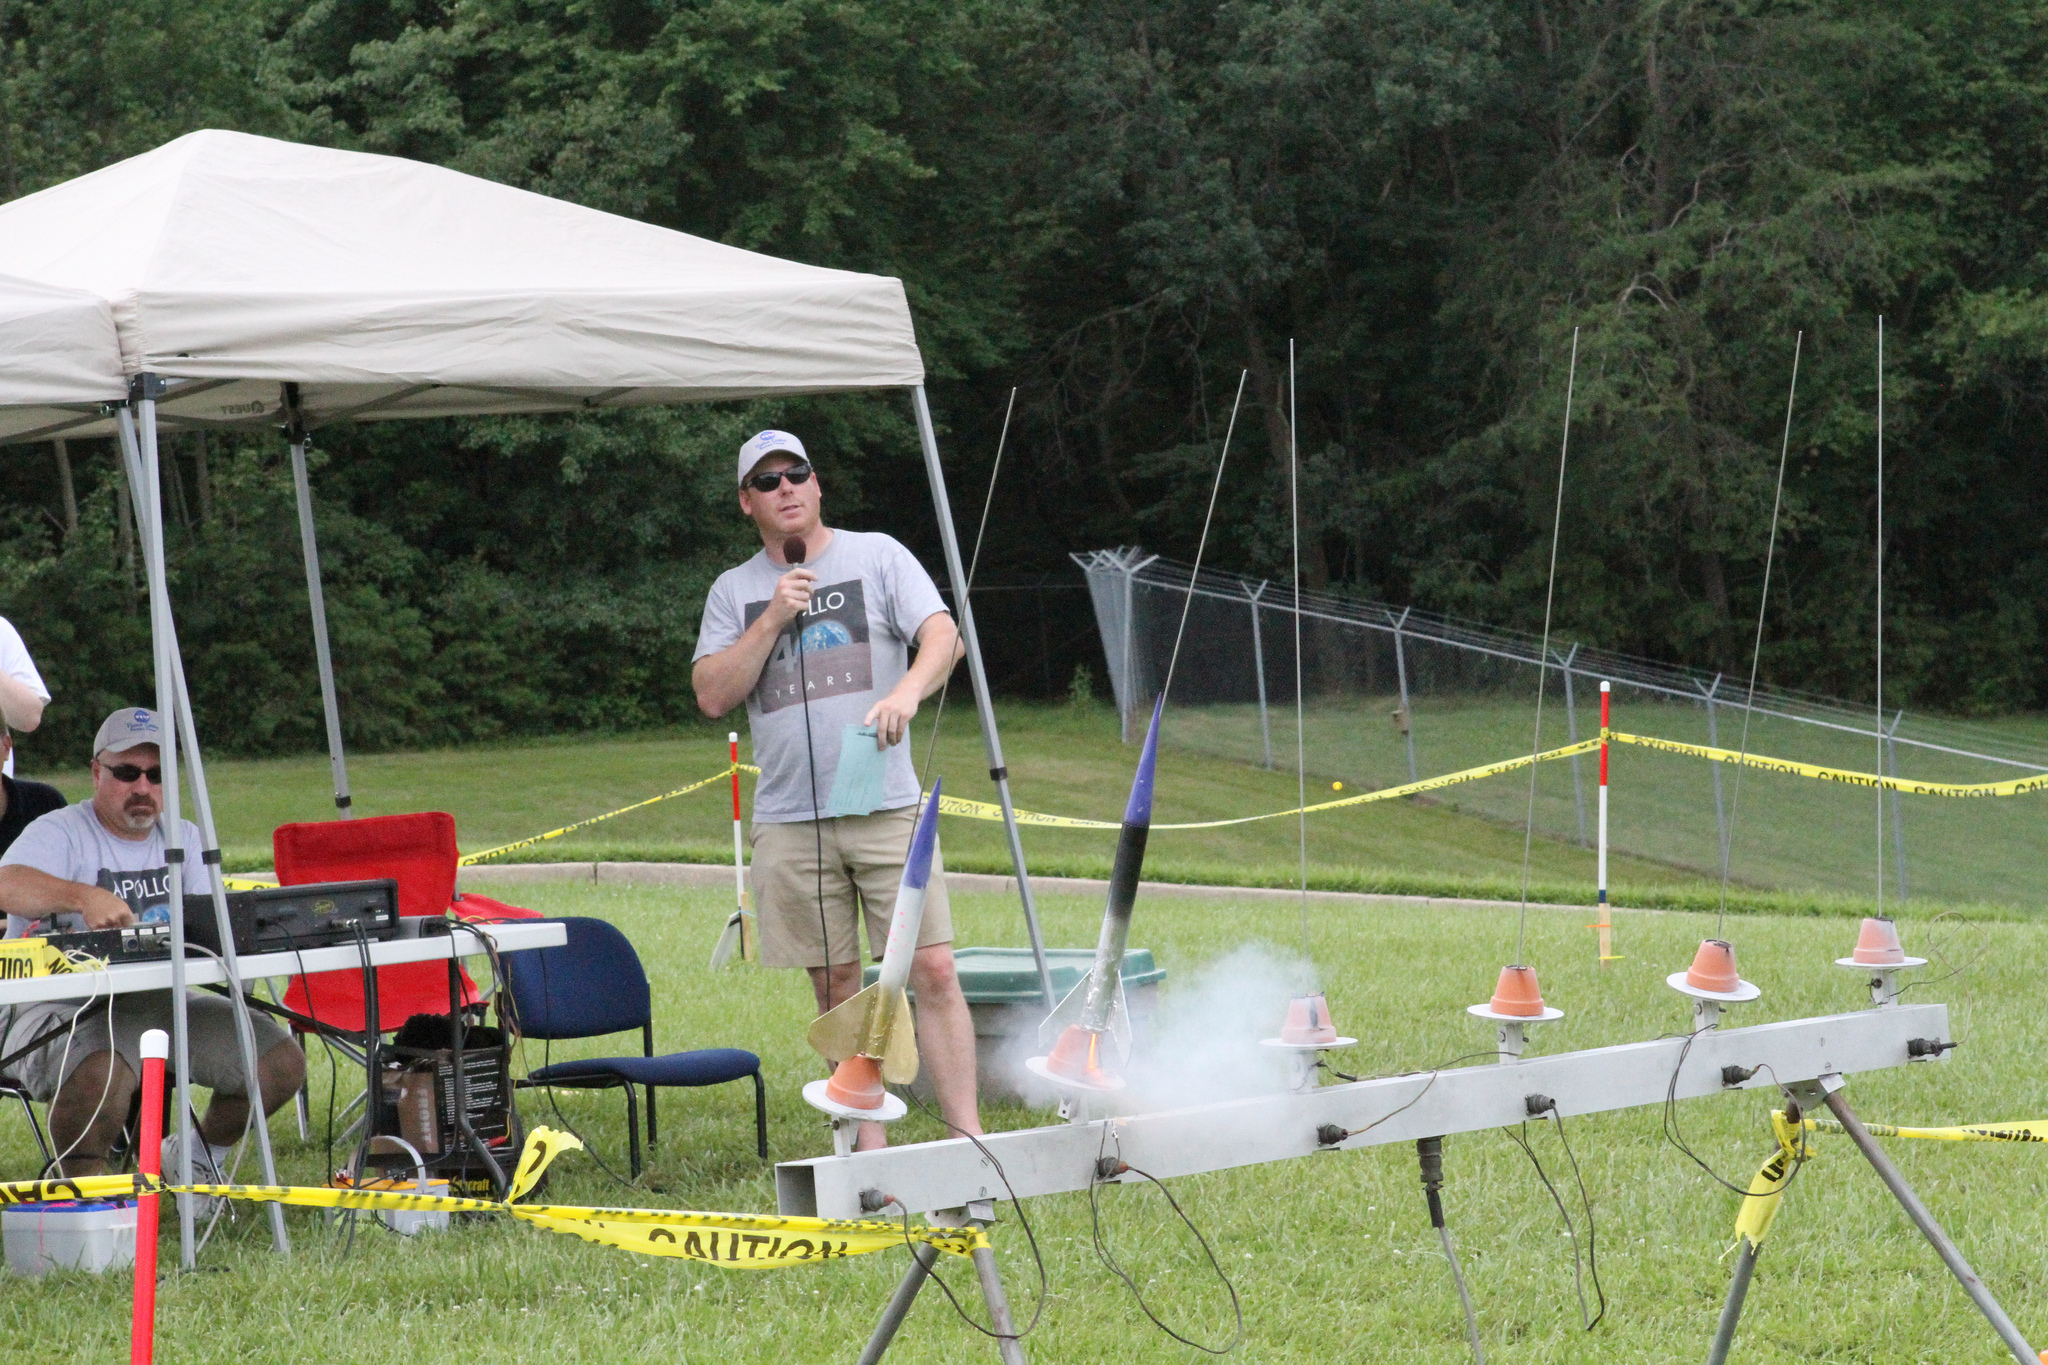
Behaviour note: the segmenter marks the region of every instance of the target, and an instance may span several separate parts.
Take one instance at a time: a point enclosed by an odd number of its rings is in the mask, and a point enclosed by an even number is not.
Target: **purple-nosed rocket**
[[[877,981],[813,1021],[806,1037],[813,1048],[837,1066],[826,1093],[835,1102],[855,1109],[879,1109],[884,1095],[882,1081],[904,1085],[915,1079],[919,1066],[913,1018],[905,990],[918,938],[935,849],[941,782],[936,779],[912,834]]]
[[[1048,1017],[1040,1032],[1041,1043],[1050,1043],[1050,1055],[1030,1065],[1053,1079],[1095,1088],[1120,1088],[1122,1081],[1103,1066],[1103,1042],[1106,1037],[1117,1045],[1119,1063],[1129,1050],[1129,1027],[1120,973],[1150,830],[1159,729],[1164,696],[1155,703],[1119,835],[1095,958],[1088,974]]]

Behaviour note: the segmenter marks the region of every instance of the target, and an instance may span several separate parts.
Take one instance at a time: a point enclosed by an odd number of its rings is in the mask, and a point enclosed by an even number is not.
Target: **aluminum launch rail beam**
[[[1573,1116],[1660,1104],[1670,1094],[1686,1099],[1905,1065],[1911,1039],[1948,1040],[1947,1007],[1928,1003],[1701,1033],[1692,1040],[1676,1037],[1485,1065],[1417,1073],[1175,1110],[991,1134],[982,1139],[1019,1197],[1085,1190],[1104,1150],[1161,1179],[1307,1156],[1321,1150],[1367,1147],[1518,1124],[1528,1117],[1527,1096],[1538,1093],[1555,1099],[1559,1114]],[[918,1214],[1008,1196],[1002,1178],[971,1141],[953,1139],[779,1164],[776,1173],[779,1210],[786,1215],[862,1218],[861,1191],[882,1190]],[[1753,1069],[1755,1074],[1733,1086],[1723,1083],[1725,1067]],[[1317,1135],[1328,1124],[1352,1134],[1331,1147]]]

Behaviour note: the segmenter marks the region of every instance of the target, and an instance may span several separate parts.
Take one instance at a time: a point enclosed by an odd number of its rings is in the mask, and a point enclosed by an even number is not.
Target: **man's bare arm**
[[[920,626],[915,639],[919,655],[906,675],[919,679],[917,695],[921,698],[928,697],[940,689],[965,655],[964,642],[950,614],[941,612],[928,617]]]
[[[27,683],[9,674],[0,673],[0,716],[11,730],[23,733],[34,731],[39,725],[44,709],[44,699]]]
[[[778,582],[776,593],[764,610],[733,645],[697,660],[691,678],[699,707],[706,715],[716,719],[744,701],[754,688],[783,628],[808,606],[815,573],[800,567],[789,570]]]
[[[60,878],[31,867],[16,864],[0,867],[0,911],[27,919],[40,919],[63,913],[81,914],[89,928],[97,929],[124,926],[134,922],[128,902],[101,887]]]
[[[878,747],[885,748],[902,741],[912,718],[916,715],[921,699],[940,688],[964,653],[957,630],[949,614],[940,611],[926,618],[916,631],[917,657],[898,684],[869,710],[863,723],[876,726]]]

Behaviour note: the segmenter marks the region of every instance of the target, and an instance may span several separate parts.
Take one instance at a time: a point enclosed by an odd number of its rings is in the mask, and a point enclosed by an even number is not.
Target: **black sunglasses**
[[[160,786],[162,782],[162,766],[152,766],[146,769],[132,764],[104,765],[104,770],[119,782],[126,783],[135,783],[138,779],[146,777],[151,784]]]
[[[811,478],[813,471],[809,463],[798,463],[780,470],[749,475],[742,483],[762,493],[775,492],[785,477],[792,486],[800,486]]]

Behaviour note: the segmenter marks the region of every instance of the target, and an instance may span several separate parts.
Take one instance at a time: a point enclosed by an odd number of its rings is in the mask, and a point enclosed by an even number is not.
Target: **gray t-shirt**
[[[0,866],[24,865],[62,879],[99,886],[127,900],[138,922],[165,922],[168,918],[168,867],[160,819],[146,840],[125,840],[108,833],[87,798],[31,821],[0,858]],[[183,820],[185,861],[184,890],[190,894],[210,894],[213,888],[212,870],[200,861],[201,839],[196,825]],[[79,930],[86,927],[81,916],[69,912],[38,921],[9,913],[6,933],[9,938],[50,930]]]
[[[756,823],[787,823],[811,820],[830,803],[844,727],[863,722],[869,709],[899,683],[908,669],[909,648],[924,620],[947,609],[933,581],[907,549],[887,534],[835,530],[825,551],[805,566],[817,575],[809,611],[802,619],[802,686],[800,690],[796,621],[779,638],[747,703],[755,760],[762,771],[756,786],[753,815]],[[764,551],[720,576],[708,594],[694,658],[701,658],[732,646],[765,608],[786,568],[772,562]],[[914,805],[920,793],[908,742],[887,751],[882,809]],[[806,691],[815,759],[816,805],[804,727]]]

